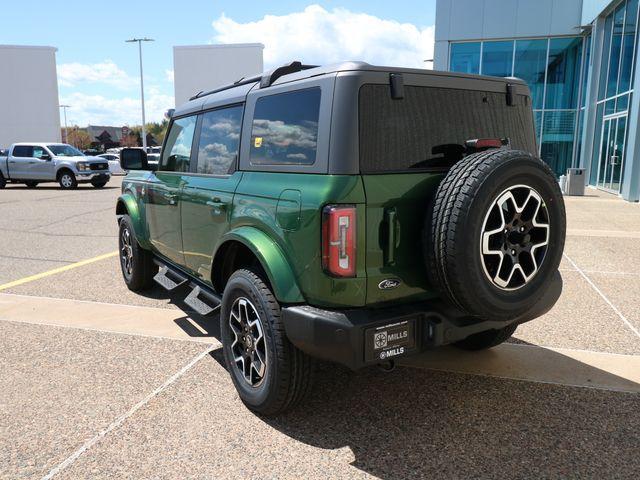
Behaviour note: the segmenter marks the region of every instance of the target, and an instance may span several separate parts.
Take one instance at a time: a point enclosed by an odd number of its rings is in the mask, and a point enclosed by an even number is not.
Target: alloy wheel
[[[121,238],[121,242],[120,253],[122,269],[129,278],[132,275],[133,269],[133,259],[132,238],[129,228],[122,228]]]
[[[483,268],[486,275],[493,285],[503,290],[511,291],[519,289],[528,284],[539,271],[547,252],[550,232],[549,214],[544,201],[536,190],[526,185],[516,185],[504,190],[492,203],[485,217],[480,242]]]
[[[229,326],[234,336],[231,348],[234,364],[246,382],[253,387],[259,386],[264,379],[267,365],[267,350],[262,323],[255,307],[250,300],[244,297],[239,297],[234,302],[231,308],[229,318]]]

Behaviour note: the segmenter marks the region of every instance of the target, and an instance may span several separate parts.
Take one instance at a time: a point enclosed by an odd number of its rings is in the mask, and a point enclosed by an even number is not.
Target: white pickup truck
[[[79,183],[90,183],[96,188],[100,188],[107,184],[110,178],[108,161],[102,158],[86,156],[81,152],[68,144],[56,143],[16,143],[11,146],[7,156],[0,156],[0,190],[9,182],[26,184],[28,188],[33,188],[40,183],[51,182],[58,182],[63,189],[75,189]]]

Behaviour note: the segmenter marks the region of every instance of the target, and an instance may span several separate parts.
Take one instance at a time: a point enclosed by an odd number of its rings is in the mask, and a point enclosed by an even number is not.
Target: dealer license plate
[[[415,331],[415,320],[412,319],[368,329],[365,332],[365,361],[382,361],[406,354],[416,346]]]

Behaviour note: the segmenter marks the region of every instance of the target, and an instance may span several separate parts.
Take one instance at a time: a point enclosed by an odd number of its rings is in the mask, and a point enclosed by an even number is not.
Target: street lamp
[[[66,109],[71,107],[69,106],[71,105],[59,105],[59,108],[62,108],[64,113],[64,118],[65,138],[65,143],[68,143],[68,135],[67,120]]]
[[[140,77],[141,96],[142,116],[142,145],[146,152],[147,143],[146,142],[145,117],[144,94],[143,73],[142,54],[142,50],[141,46],[142,42],[149,42],[155,40],[145,37],[143,38],[133,38],[125,41],[128,43],[132,43],[137,42],[139,46],[139,55]]]

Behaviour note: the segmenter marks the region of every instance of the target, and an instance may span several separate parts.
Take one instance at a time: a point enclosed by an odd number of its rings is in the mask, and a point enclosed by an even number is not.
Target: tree
[[[91,146],[92,140],[90,136],[87,131],[81,129],[77,126],[75,126],[70,128],[68,134],[67,143],[72,145],[81,150],[87,149]]]

